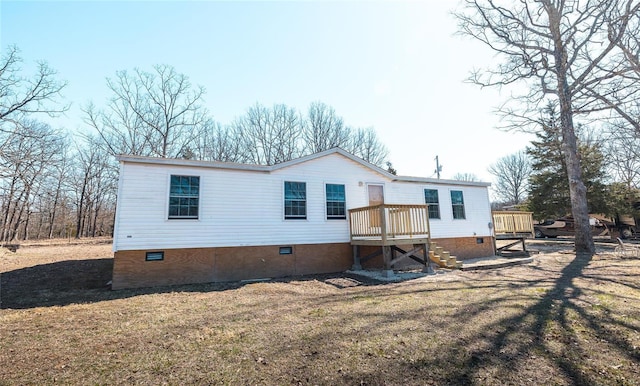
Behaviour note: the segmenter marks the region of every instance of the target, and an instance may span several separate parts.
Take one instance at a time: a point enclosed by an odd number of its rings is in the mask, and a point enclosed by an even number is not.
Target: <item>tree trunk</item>
[[[85,176],[79,199],[78,200],[77,215],[76,230],[76,234],[75,238],[80,240],[81,236],[83,215],[84,208],[83,207],[86,188],[87,182],[86,183],[87,177],[85,173]]]
[[[56,190],[53,203],[53,207],[50,214],[49,224],[48,238],[51,239],[53,238],[54,226],[56,218],[56,213],[60,196],[60,192],[62,183],[62,172],[57,183]]]
[[[32,213],[31,211],[27,209],[26,214],[26,218],[24,223],[22,239],[24,241],[29,240],[29,226],[31,218]]]
[[[557,90],[560,108],[560,118],[562,130],[562,145],[568,178],[571,205],[575,226],[575,248],[577,253],[595,253],[595,247],[590,230],[586,188],[582,180],[581,168],[573,120],[572,96],[567,77],[568,72],[567,63],[567,52],[563,42],[560,30],[561,16],[556,8],[549,11],[549,25],[555,44],[554,51],[555,67],[557,79]]]
[[[10,226],[10,222],[13,204],[15,188],[17,178],[13,176],[10,186],[9,193],[5,195],[6,206],[3,210],[3,218],[2,225],[3,223],[2,232],[2,241],[8,241],[9,232]]]

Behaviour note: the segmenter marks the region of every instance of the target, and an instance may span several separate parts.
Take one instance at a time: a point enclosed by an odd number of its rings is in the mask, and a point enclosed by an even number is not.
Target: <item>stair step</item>
[[[430,254],[430,260],[435,263],[439,266],[443,268],[446,268],[446,263],[438,258],[437,256],[433,255]]]
[[[458,269],[462,267],[462,263],[458,261],[455,256],[451,256],[449,251],[444,251],[443,247],[436,246],[435,243],[431,243],[429,253],[429,259],[440,267],[450,269]]]

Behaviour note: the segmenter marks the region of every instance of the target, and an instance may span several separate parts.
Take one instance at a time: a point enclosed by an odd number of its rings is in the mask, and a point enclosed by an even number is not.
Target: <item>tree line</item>
[[[29,75],[22,73],[22,59],[16,46],[8,48],[0,63],[0,239],[4,243],[20,240],[63,237],[92,237],[112,234],[118,172],[114,155],[123,154],[271,165],[335,147],[340,147],[367,161],[395,172],[387,160],[388,152],[372,127],[362,128],[348,126],[330,105],[314,101],[304,113],[284,104],[269,106],[256,103],[227,125],[216,122],[204,104],[205,88],[192,85],[188,77],[168,65],[156,65],[149,72],[139,69],[119,71],[105,81],[111,97],[100,107],[90,102],[82,107],[83,134],[74,136],[45,122],[69,110],[69,106],[63,103],[62,92],[67,84],[57,78],[57,73],[44,62],[39,62],[36,73]]]

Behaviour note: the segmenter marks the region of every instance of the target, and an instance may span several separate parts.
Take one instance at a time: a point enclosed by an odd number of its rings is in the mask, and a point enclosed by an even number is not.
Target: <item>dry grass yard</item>
[[[394,284],[377,283],[343,275],[328,275],[267,282],[196,285],[135,290],[111,291],[106,287],[112,265],[110,244],[84,244],[76,245],[22,246],[15,254],[4,250],[0,256],[1,289],[0,340],[0,385],[87,384],[159,384],[372,385],[513,385],[536,384],[577,385],[640,385],[640,260],[615,257],[606,246],[593,258],[583,257],[541,244],[532,246],[541,250],[531,265],[481,271],[449,272]]]

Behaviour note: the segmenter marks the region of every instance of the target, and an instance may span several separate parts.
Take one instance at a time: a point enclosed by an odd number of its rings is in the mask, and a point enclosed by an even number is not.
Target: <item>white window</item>
[[[339,184],[325,184],[326,198],[326,213],[327,219],[346,219],[346,208],[345,185]]]
[[[170,180],[169,209],[168,219],[198,219],[199,199],[199,176],[187,176],[171,175]]]
[[[438,190],[434,189],[424,189],[425,198],[425,202],[428,207],[428,215],[429,219],[440,219],[439,200],[438,194]]]
[[[452,209],[453,215],[453,219],[465,219],[465,211],[463,193],[462,191],[453,190],[450,192],[451,194]]]
[[[285,219],[307,219],[306,206],[306,182],[295,182],[285,181],[284,192],[284,199]]]

